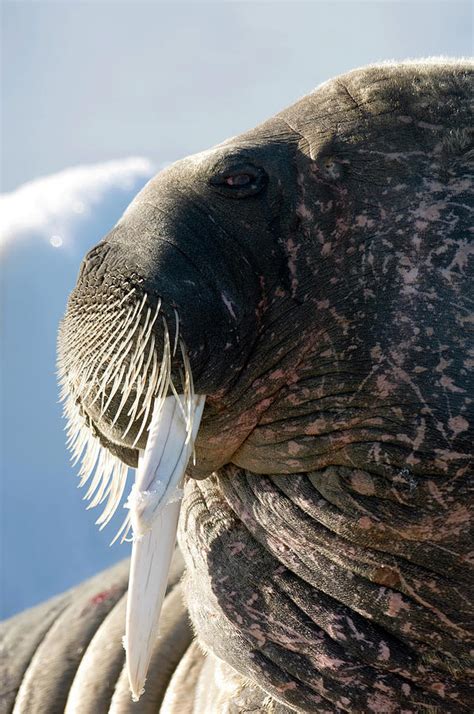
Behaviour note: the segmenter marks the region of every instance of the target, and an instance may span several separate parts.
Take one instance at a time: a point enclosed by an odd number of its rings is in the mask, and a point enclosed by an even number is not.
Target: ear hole
[[[343,168],[340,162],[334,157],[328,156],[323,159],[321,164],[320,169],[324,177],[331,181],[335,181],[343,177]]]

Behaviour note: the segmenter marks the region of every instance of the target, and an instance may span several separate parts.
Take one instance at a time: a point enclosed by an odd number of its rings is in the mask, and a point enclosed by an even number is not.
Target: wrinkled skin
[[[472,209],[472,66],[460,63],[387,65],[356,71],[331,81],[254,130],[167,168],[146,186],[111,233],[86,258],[62,328],[89,305],[132,287],[160,299],[171,326],[176,308],[192,366],[196,391],[208,397],[185,495],[180,540],[187,564],[187,604],[201,642],[290,711],[469,711],[472,580],[469,564],[469,467],[471,455],[469,360],[469,220]],[[124,423],[111,424],[119,394],[102,417],[87,399],[81,404],[103,444],[131,466],[137,464],[132,432],[123,440]],[[222,185],[220,176],[240,176],[247,171],[255,188]]]

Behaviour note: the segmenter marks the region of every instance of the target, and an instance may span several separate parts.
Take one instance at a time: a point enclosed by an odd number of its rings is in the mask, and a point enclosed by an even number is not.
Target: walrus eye
[[[220,194],[230,198],[243,198],[257,194],[266,186],[268,178],[266,172],[260,168],[248,164],[236,166],[231,169],[220,172],[216,174],[209,179],[210,186]]]
[[[252,177],[248,174],[238,174],[234,176],[229,176],[224,179],[225,183],[229,186],[243,186],[247,185],[252,182]]]

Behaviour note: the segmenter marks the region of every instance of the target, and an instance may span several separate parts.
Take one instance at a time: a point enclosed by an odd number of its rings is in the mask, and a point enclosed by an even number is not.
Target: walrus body
[[[110,234],[86,257],[61,330],[60,363],[75,404],[104,449],[133,467],[147,436],[138,418],[128,425],[138,390],[122,410],[120,372],[112,385],[97,331],[119,335],[107,354],[120,353],[120,312],[147,298],[154,307],[159,299],[166,322],[185,341],[197,392],[208,396],[196,447],[196,465],[189,469],[180,524],[180,543],[186,563],[185,598],[201,646],[213,654],[206,661],[208,689],[195,713],[240,711],[369,712],[470,711],[473,705],[469,685],[471,640],[468,483],[471,453],[468,318],[469,231],[472,208],[472,64],[450,61],[373,66],[334,79],[252,131],[166,169],[145,187]],[[181,665],[183,680],[198,681],[194,659]],[[163,325],[156,323],[153,346],[163,340]],[[143,382],[154,380],[151,365]]]
[[[161,619],[160,636],[155,645],[145,694],[138,703],[131,700],[125,664],[125,652],[122,646],[129,561],[124,561],[67,592],[0,624],[2,651],[0,712],[19,714],[119,714],[212,714],[219,711],[265,711],[272,700],[260,688],[243,680],[238,673],[210,654],[205,654],[195,639],[184,604],[180,579],[183,573],[183,557],[176,551],[171,570]],[[279,714],[290,710],[273,702],[270,711]]]

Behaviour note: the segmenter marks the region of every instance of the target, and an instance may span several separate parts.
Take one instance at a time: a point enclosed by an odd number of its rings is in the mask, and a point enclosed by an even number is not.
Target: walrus
[[[472,124],[473,63],[444,60],[373,65],[332,79],[255,129],[167,167],[145,186],[110,233],[85,256],[59,332],[59,364],[72,445],[94,505],[106,501],[101,525],[109,521],[125,488],[127,467],[137,468],[137,480],[120,538],[134,530],[136,555],[128,625],[140,636],[125,643],[131,649],[148,636],[146,651],[126,655],[140,661],[130,681],[137,697],[155,641],[156,624],[146,589],[155,577],[163,513],[176,525],[181,485],[184,489],[178,539],[185,560],[184,597],[197,639],[174,674],[180,681],[181,712],[459,712],[472,710],[472,579],[469,561],[469,494],[472,433],[469,322],[473,147]],[[158,604],[164,595],[162,578],[153,596]],[[171,693],[161,708],[172,712]],[[174,536],[167,531],[169,558]]]

